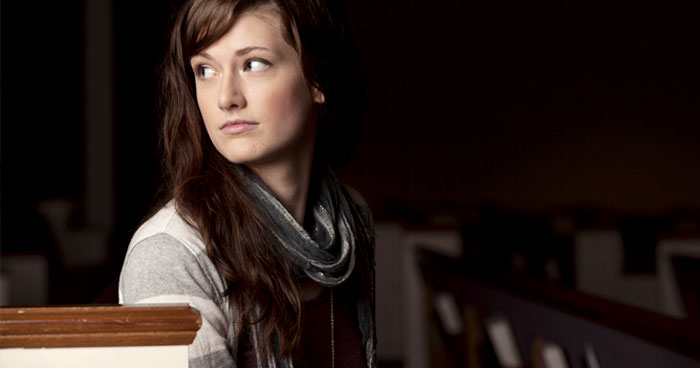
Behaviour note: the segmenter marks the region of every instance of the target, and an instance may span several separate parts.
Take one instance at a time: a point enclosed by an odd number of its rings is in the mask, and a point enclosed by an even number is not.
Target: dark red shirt
[[[295,367],[322,368],[331,367],[331,318],[330,289],[326,289],[317,297],[302,304],[302,319],[301,356],[293,362]],[[356,304],[353,298],[349,297],[342,286],[334,290],[335,362],[335,368],[345,368],[366,367],[365,353],[362,344],[362,338],[359,328]],[[239,347],[239,366],[245,368],[257,368],[257,360],[251,343],[248,338],[244,338]]]

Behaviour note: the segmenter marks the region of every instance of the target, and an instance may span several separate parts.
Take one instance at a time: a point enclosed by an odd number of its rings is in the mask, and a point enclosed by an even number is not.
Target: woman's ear
[[[312,87],[312,94],[313,100],[315,103],[324,104],[325,102],[325,96],[317,87],[313,86]]]

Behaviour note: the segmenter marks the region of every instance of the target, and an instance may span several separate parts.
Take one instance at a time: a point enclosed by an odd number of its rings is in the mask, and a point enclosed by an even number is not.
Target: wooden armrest
[[[80,306],[13,308],[0,308],[0,348],[22,347],[27,348],[52,347],[94,347],[119,346],[189,345],[193,340],[197,331],[201,326],[201,318],[198,313],[187,305],[134,305],[132,306]]]

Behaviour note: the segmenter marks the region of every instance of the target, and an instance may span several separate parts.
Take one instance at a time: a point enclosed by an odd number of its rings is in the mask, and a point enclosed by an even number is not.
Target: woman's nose
[[[239,109],[245,107],[246,102],[243,94],[241,90],[239,81],[236,75],[224,77],[221,84],[218,99],[218,104],[221,110],[226,110]]]

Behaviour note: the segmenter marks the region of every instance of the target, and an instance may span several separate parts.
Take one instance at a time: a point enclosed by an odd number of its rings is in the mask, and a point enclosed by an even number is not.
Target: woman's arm
[[[223,293],[223,284],[218,278],[218,274],[203,249],[199,252],[196,247],[189,247],[171,235],[164,233],[159,233],[146,238],[130,246],[122,271],[119,286],[120,304],[161,304],[186,303],[198,311],[202,318],[202,325],[189,349],[190,367],[235,367],[236,344],[233,343],[233,333],[227,299]]]

